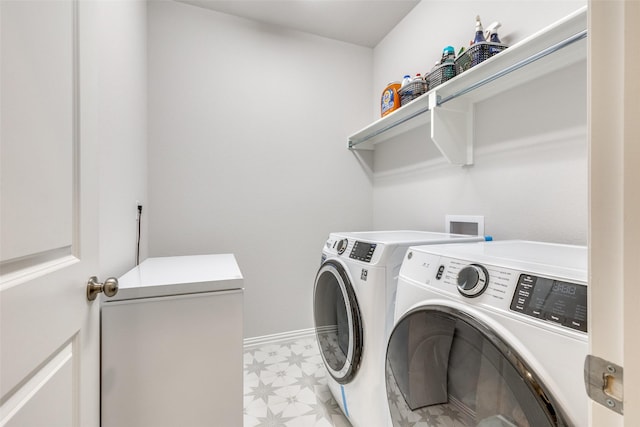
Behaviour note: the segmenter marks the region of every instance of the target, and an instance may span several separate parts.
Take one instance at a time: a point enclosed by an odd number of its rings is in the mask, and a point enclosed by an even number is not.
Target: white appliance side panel
[[[193,426],[206,425],[242,426],[243,406],[242,340],[243,334],[243,291],[236,290],[171,297],[152,298],[103,304],[102,313],[102,427],[153,426]]]

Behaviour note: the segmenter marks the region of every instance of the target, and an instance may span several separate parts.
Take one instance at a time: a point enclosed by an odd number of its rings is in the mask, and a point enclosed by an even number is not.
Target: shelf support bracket
[[[473,140],[474,120],[473,107],[469,102],[459,99],[453,101],[447,102],[446,106],[439,104],[437,91],[434,91],[429,94],[429,108],[431,116],[431,138],[444,157],[452,164],[461,165],[473,165]]]

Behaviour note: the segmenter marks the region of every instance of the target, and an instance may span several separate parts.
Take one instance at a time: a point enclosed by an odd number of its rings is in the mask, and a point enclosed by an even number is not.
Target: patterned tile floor
[[[288,341],[246,346],[244,352],[244,427],[350,427],[350,424],[331,395],[327,385],[326,374],[314,335]]]

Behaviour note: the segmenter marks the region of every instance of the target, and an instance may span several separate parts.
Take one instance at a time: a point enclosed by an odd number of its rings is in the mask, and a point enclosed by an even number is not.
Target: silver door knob
[[[108,278],[104,283],[99,283],[96,276],[91,276],[87,284],[87,299],[91,301],[95,300],[98,294],[102,292],[108,297],[112,297],[116,295],[119,288],[119,284],[117,278],[113,277]]]

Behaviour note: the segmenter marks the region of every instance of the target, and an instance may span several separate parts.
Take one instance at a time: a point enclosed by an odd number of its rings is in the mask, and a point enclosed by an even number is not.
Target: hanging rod
[[[356,145],[363,143],[393,128],[414,118],[428,111],[430,107],[426,106],[409,115],[387,125],[380,129],[369,134],[364,138],[356,142],[349,140],[349,149],[351,149]]]

